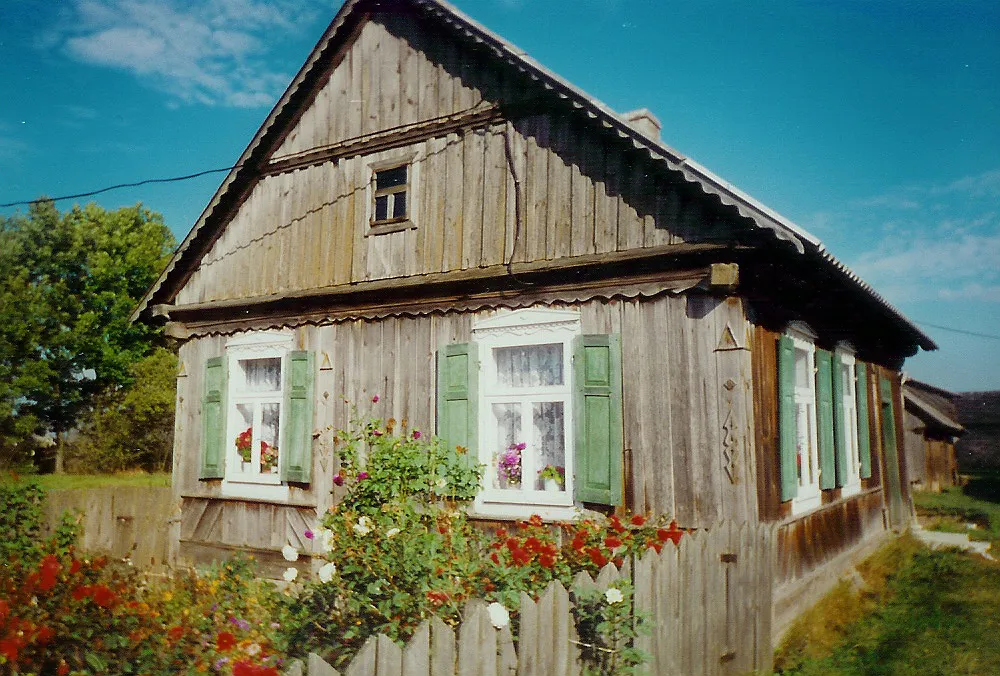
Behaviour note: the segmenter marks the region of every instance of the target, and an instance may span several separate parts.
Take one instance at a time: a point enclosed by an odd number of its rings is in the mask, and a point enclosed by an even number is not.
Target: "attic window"
[[[411,219],[412,203],[412,165],[408,162],[397,162],[372,166],[371,192],[371,206],[369,235],[382,234],[415,227]]]

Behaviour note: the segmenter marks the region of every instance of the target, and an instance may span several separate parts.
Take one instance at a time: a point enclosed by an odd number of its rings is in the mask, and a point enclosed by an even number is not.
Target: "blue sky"
[[[992,1],[932,0],[802,0],[681,2],[674,0],[456,0],[457,7],[618,111],[647,106],[662,120],[664,141],[820,237],[831,250],[914,321],[1000,337],[1000,3]],[[234,163],[339,7],[339,3],[308,0],[4,0],[0,15],[0,203],[74,193],[137,180],[189,174]],[[906,361],[911,376],[957,391],[1000,389],[1000,341],[923,326],[942,348]],[[163,215],[180,240],[191,228],[224,174],[189,181],[115,191],[93,198],[108,209],[140,202]]]

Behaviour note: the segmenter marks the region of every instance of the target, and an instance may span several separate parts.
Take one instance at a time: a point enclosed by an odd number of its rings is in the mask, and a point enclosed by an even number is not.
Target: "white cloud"
[[[170,94],[173,102],[242,107],[268,106],[274,102],[299,64],[284,63],[278,68],[272,63],[274,46],[297,31],[299,26],[309,25],[317,18],[317,12],[331,10],[316,0],[306,2],[295,0],[206,0],[199,2],[184,0],[74,0],[71,18],[49,38],[40,42],[60,45],[68,57],[87,63],[131,72],[147,83]]]
[[[848,263],[860,276],[895,302],[926,300],[1000,302],[1000,215],[994,195],[1000,195],[1000,169],[934,186],[912,187],[853,203],[860,211],[849,210],[839,216],[854,228],[877,227],[878,240],[868,250],[856,253]]]

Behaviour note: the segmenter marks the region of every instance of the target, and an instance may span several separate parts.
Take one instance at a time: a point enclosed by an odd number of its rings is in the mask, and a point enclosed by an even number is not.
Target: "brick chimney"
[[[660,141],[660,133],[662,126],[660,122],[652,112],[645,108],[641,108],[628,112],[624,113],[620,116],[631,126],[654,140]]]

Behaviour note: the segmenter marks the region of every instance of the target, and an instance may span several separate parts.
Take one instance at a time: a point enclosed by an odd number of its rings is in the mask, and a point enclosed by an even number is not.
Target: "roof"
[[[224,226],[227,209],[237,202],[242,189],[257,178],[256,162],[266,156],[285,125],[291,123],[297,103],[307,97],[318,76],[324,56],[350,38],[349,26],[374,2],[374,9],[385,11],[394,7],[413,7],[449,27],[466,40],[492,53],[495,58],[525,74],[550,94],[580,111],[605,129],[680,175],[690,184],[722,204],[732,208],[756,227],[770,231],[777,239],[789,242],[800,253],[817,257],[819,263],[840,277],[850,288],[874,301],[896,325],[925,350],[936,350],[936,344],[912,322],[826,250],[818,238],[717,176],[692,159],[634,127],[608,106],[547,69],[519,48],[492,32],[443,0],[347,0],[335,17],[289,86],[265,120],[235,167],[227,176],[158,279],[141,300],[132,317],[133,321],[145,313],[154,302],[165,302],[183,285],[187,271]]]
[[[906,381],[903,385],[903,393],[904,403],[908,410],[915,414],[929,426],[955,435],[959,435],[965,432],[964,427],[956,420],[932,400],[920,386],[929,387],[922,383],[913,383]],[[932,388],[941,392],[945,392],[936,388]]]

